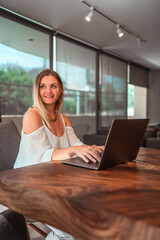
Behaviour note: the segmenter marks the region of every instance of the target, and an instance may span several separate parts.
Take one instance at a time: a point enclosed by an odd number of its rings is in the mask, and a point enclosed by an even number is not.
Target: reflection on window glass
[[[33,82],[37,74],[43,69],[49,67],[49,37],[45,34],[22,25],[1,17],[0,20],[0,24],[3,24],[0,40],[0,79],[0,94],[1,110],[3,115],[23,115],[26,109],[33,104],[32,97],[32,88]],[[41,50],[45,45],[45,53]],[[10,33],[10,37],[8,40],[8,31]],[[22,31],[24,33],[22,36]],[[43,37],[40,39],[39,37]]]

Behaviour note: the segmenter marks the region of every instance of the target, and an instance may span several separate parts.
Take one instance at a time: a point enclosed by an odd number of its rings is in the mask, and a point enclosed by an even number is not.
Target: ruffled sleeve
[[[76,135],[73,128],[71,127],[66,127],[66,132],[69,144],[69,146],[81,146],[85,144],[79,140]]]
[[[32,133],[27,135],[23,133],[23,129],[22,132],[22,137],[21,141],[18,155],[15,163],[14,168],[17,168],[35,164],[44,162],[51,161],[52,154],[53,150],[54,150],[49,142],[47,135],[44,130],[44,126],[41,127]]]

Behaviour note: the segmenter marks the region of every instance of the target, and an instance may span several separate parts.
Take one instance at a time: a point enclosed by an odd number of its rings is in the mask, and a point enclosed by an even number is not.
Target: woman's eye
[[[45,86],[44,85],[40,85],[40,88],[44,88]]]
[[[55,88],[56,88],[56,85],[53,85],[50,87]]]

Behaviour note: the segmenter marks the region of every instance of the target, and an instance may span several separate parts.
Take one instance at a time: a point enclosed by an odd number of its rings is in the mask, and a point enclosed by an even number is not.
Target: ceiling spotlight
[[[121,31],[120,26],[119,24],[116,25],[117,29],[117,33],[119,37],[123,37],[124,33]]]
[[[85,16],[86,21],[90,22],[93,15],[93,11],[94,9],[91,5],[90,10],[90,11],[86,17]]]
[[[141,42],[140,38],[137,38],[137,45],[140,49],[141,47]]]

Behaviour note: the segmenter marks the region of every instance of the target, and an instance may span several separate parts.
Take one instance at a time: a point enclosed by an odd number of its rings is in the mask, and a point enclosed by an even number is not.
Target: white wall
[[[134,86],[134,117],[137,118],[146,118],[147,112],[147,90],[146,88]]]

